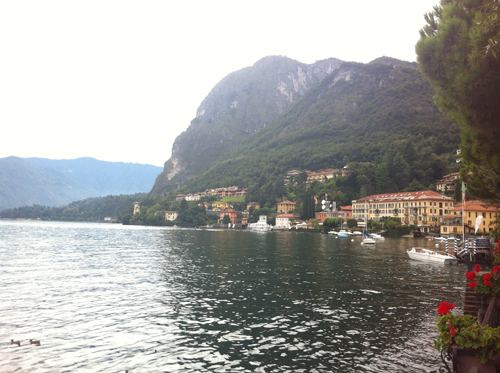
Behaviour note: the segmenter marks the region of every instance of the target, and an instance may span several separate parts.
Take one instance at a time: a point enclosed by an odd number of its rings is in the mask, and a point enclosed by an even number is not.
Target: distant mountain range
[[[55,160],[40,158],[29,158],[8,157],[0,159],[0,210],[23,206],[30,206],[34,204],[46,206],[62,206],[71,202],[91,197],[140,193],[149,191],[162,168],[157,166],[117,162],[107,162],[85,157],[71,160]]]
[[[153,196],[165,195],[180,187],[182,192],[195,192],[210,188],[234,185],[263,185],[268,181],[282,179],[285,172],[294,168],[314,170],[331,167],[340,168],[351,162],[371,162],[377,165],[385,163],[389,177],[378,181],[378,185],[391,184],[392,164],[395,157],[399,164],[404,157],[405,178],[395,190],[404,189],[410,181],[416,180],[427,187],[447,172],[446,159],[457,149],[460,141],[458,129],[438,110],[433,101],[434,93],[429,83],[423,79],[416,64],[387,57],[381,57],[367,64],[340,61],[332,58],[308,65],[280,56],[264,57],[252,66],[230,74],[215,86],[200,106],[189,128],[175,139],[171,157],[158,177],[151,192]],[[366,174],[371,181],[365,185],[375,187],[375,177]]]

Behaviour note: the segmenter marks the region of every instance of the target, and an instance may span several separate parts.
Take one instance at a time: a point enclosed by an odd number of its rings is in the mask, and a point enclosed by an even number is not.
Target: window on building
[[[447,227],[443,227],[443,232],[447,233],[445,232],[447,232]]]

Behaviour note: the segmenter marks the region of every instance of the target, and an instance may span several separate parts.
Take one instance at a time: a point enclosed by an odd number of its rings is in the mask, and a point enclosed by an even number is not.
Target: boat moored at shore
[[[445,252],[438,252],[420,247],[414,247],[410,250],[407,250],[407,253],[410,259],[427,262],[431,262],[449,264],[457,264],[459,259],[452,255]]]

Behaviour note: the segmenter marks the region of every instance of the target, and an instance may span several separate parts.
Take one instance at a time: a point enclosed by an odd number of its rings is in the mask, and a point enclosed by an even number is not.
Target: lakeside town
[[[219,228],[227,228],[252,229],[253,225],[258,224],[257,218],[264,216],[271,229],[282,230],[300,229],[305,230],[321,230],[340,227],[354,230],[365,229],[381,229],[390,228],[398,225],[410,227],[412,231],[421,235],[429,235],[449,237],[473,234],[488,235],[495,230],[494,224],[500,213],[500,208],[477,200],[466,200],[464,190],[461,194],[463,199],[459,202],[447,194],[455,193],[459,174],[455,172],[444,176],[436,184],[436,190],[430,190],[373,194],[351,201],[350,205],[336,207],[336,201],[328,201],[328,196],[314,195],[314,219],[301,219],[301,209],[300,202],[287,200],[277,202],[273,209],[262,212],[260,202],[244,202],[248,189],[234,186],[224,188],[208,189],[200,193],[178,194],[174,197],[177,202],[194,204],[204,209],[215,223],[208,226]],[[326,169],[314,171],[306,171],[307,179],[303,180],[304,184],[310,184],[314,182],[325,183],[334,178],[346,176],[348,169],[348,165],[341,169]],[[179,211],[157,211],[163,215],[166,223],[179,224]],[[290,170],[284,179],[285,186],[292,182],[302,171]],[[137,201],[134,205],[133,216],[141,213],[141,204]],[[206,199],[217,199],[211,202]]]

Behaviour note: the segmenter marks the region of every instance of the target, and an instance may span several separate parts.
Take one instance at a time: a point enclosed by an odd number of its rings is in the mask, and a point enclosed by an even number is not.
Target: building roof
[[[472,200],[470,201],[466,201],[464,208],[465,211],[474,211],[495,212],[500,212],[500,208],[499,206],[495,206],[489,205],[484,202],[477,200]],[[462,203],[459,203],[454,205],[454,211],[461,211],[462,209]]]
[[[295,205],[297,203],[289,201],[286,201],[277,203],[278,205],[282,204],[280,205],[285,204],[291,204]]]
[[[352,206],[341,206],[340,209],[342,211],[352,211]]]
[[[222,213],[236,213],[238,212],[233,209],[225,209],[219,212]]]
[[[409,201],[423,199],[431,199],[453,201],[453,197],[448,197],[444,195],[434,191],[427,190],[427,191],[404,192],[390,193],[386,193],[382,194],[372,195],[358,199],[354,202],[360,202],[379,201],[383,202],[396,201]]]
[[[277,218],[294,218],[294,215],[292,214],[280,214],[275,217]]]

